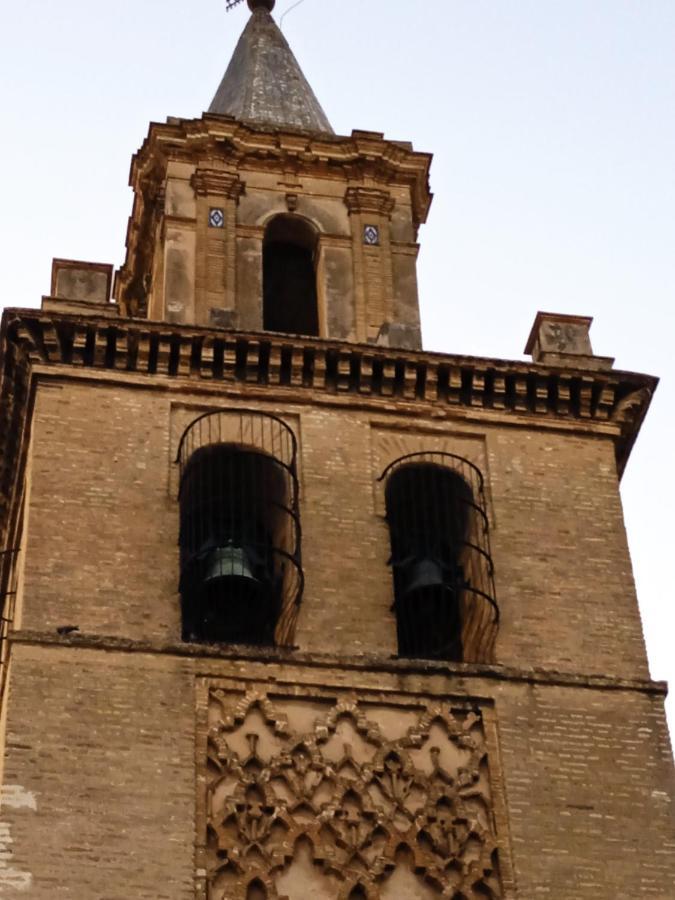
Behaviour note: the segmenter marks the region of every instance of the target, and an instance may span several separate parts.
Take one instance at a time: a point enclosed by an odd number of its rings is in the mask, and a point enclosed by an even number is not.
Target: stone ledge
[[[378,400],[411,402],[444,408],[463,407],[564,422],[611,423],[620,433],[617,449],[618,462],[624,462],[659,380],[654,377],[622,371],[594,372],[524,362],[459,356],[262,332],[247,332],[129,319],[42,313],[34,310],[7,309],[3,317],[5,354],[12,344],[33,363],[96,369],[153,376],[177,377],[213,383],[235,382],[272,387],[276,386]]]
[[[409,410],[434,416],[458,415],[489,419],[496,415],[506,424],[554,427],[608,430],[614,440],[619,477],[623,471],[659,380],[651,376],[619,371],[577,370],[525,362],[457,356],[288,335],[209,328],[125,318],[8,308],[3,312],[0,341],[0,540],[6,535],[11,492],[20,464],[22,430],[28,422],[28,392],[31,370],[39,366],[120,377],[141,377],[153,386],[165,386],[168,379],[200,386],[238,385],[257,391],[281,388],[294,394],[299,401],[323,398],[363,402],[384,410]]]
[[[207,645],[154,641],[139,641],[111,636],[79,634],[61,635],[50,632],[23,630],[11,635],[10,641],[17,644],[97,650],[107,652],[163,655],[185,658],[282,664],[289,664],[314,669],[339,669],[343,671],[359,671],[384,672],[401,675],[420,674],[430,676],[440,675],[464,679],[484,679],[547,686],[573,687],[597,690],[630,691],[665,697],[668,693],[667,683],[648,679],[626,679],[596,674],[572,674],[538,668],[527,668],[434,661],[400,659],[371,654],[352,656],[302,652],[290,649],[237,646]]]

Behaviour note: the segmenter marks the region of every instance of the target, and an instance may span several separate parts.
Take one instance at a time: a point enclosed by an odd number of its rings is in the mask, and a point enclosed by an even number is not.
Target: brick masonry
[[[392,404],[293,403],[269,390],[267,402],[232,387],[192,393],[187,385],[158,380],[149,388],[120,376],[94,383],[64,374],[39,379],[29,460],[26,540],[21,565],[19,616],[6,709],[5,796],[25,799],[4,805],[5,861],[0,883],[6,894],[96,900],[195,897],[195,803],[200,790],[195,763],[196,683],[203,676],[380,691],[413,693],[430,698],[478,699],[494,708],[500,748],[493,760],[508,813],[499,835],[512,860],[514,880],[505,883],[503,897],[612,900],[639,896],[669,900],[675,880],[675,831],[672,765],[660,686],[650,684],[622,517],[612,441],[607,437],[518,426],[428,420]],[[261,660],[180,652],[175,454],[177,435],[193,413],[239,405],[284,414],[299,437],[305,595],[295,641],[299,650]],[[441,447],[465,454],[485,470],[501,624],[491,677],[477,667],[389,663],[395,649],[388,539],[376,482],[383,464],[404,452]],[[77,625],[81,631],[72,639],[55,634],[62,625]]]
[[[49,630],[76,623],[82,632],[171,641],[179,636],[176,475],[174,462],[180,427],[206,410],[241,406],[286,415],[299,432],[305,597],[297,637],[300,650],[394,653],[395,631],[392,613],[388,534],[377,497],[377,479],[385,465],[407,451],[439,448],[473,456],[485,468],[492,525],[491,544],[497,570],[497,591],[504,618],[498,642],[498,658],[502,664],[627,677],[647,677],[647,665],[619,499],[612,441],[603,438],[542,432],[536,429],[439,425],[420,416],[384,415],[379,411],[252,400],[244,394],[214,397],[98,384],[93,405],[90,383],[51,380],[38,391],[29,470],[31,489],[24,595],[32,599],[22,612],[22,627]],[[384,424],[392,436],[383,448],[379,436]]]
[[[16,646],[7,736],[6,785],[18,785],[35,797],[35,808],[4,808],[3,819],[12,831],[12,870],[31,874],[30,897],[175,900],[194,896],[195,688],[198,675],[231,676],[245,684],[256,678],[275,685],[313,684],[378,691],[384,700],[392,692],[420,693],[430,699],[478,698],[495,704],[501,754],[494,760],[508,805],[508,832],[500,837],[509,844],[515,872],[515,897],[616,900],[638,896],[669,900],[673,879],[672,766],[660,697],[637,691],[500,683],[475,677],[351,672],[302,666],[178,658],[169,654],[106,652],[102,650],[45,647],[33,644]]]

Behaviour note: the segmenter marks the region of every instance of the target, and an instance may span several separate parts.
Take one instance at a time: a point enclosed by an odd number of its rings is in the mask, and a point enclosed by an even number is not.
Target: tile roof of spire
[[[239,120],[269,126],[327,133],[333,133],[333,129],[286,40],[270,14],[270,2],[251,2],[252,14],[241,37],[222,81],[209,109],[210,113],[231,115]]]

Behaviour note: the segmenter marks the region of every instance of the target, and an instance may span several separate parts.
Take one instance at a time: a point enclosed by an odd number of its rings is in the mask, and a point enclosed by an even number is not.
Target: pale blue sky
[[[436,350],[519,359],[537,309],[595,315],[592,337],[596,352],[617,357],[617,367],[661,375],[662,382],[623,481],[623,498],[654,678],[675,678],[672,566],[673,543],[675,412],[675,1],[666,0],[435,0],[306,0],[284,20],[284,30],[337,132],[361,128],[384,131],[392,139],[412,139],[417,149],[435,152],[431,184],[436,195],[428,225],[421,230],[420,289],[426,347]],[[140,145],[150,120],[198,116],[208,106],[248,14],[245,4],[226,16],[224,0],[119,0],[113,4],[66,0],[22,0],[0,8],[0,64],[3,189],[0,210],[0,305],[36,305],[48,288],[53,255],[120,263],[131,195],[126,183],[131,153]],[[293,3],[277,2],[277,19]],[[671,724],[675,723],[675,696],[670,700]]]

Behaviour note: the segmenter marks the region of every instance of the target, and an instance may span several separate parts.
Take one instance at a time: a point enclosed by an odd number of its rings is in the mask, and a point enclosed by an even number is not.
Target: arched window
[[[468,461],[448,453],[420,453],[403,457],[390,465],[381,477],[385,484],[386,517],[389,526],[399,655],[405,657],[487,662],[491,660],[499,614],[494,595],[493,568],[489,552],[488,528],[481,472]]]
[[[311,224],[299,217],[290,215],[280,215],[271,220],[266,229],[263,246],[263,326],[265,330],[312,336],[319,336],[319,323],[316,270],[315,263],[318,245],[318,234]]]
[[[181,567],[180,586],[184,641],[266,645],[285,643],[288,621],[299,601],[302,589],[298,510],[295,436],[281,420],[255,412],[213,413],[197,418],[182,436],[178,457],[180,468],[180,535]]]
[[[367,893],[365,889],[361,884],[357,884],[351,891],[349,895],[348,900],[368,900]]]
[[[267,900],[268,896],[268,893],[264,885],[261,880],[255,879],[249,886],[247,890],[246,900]]]

